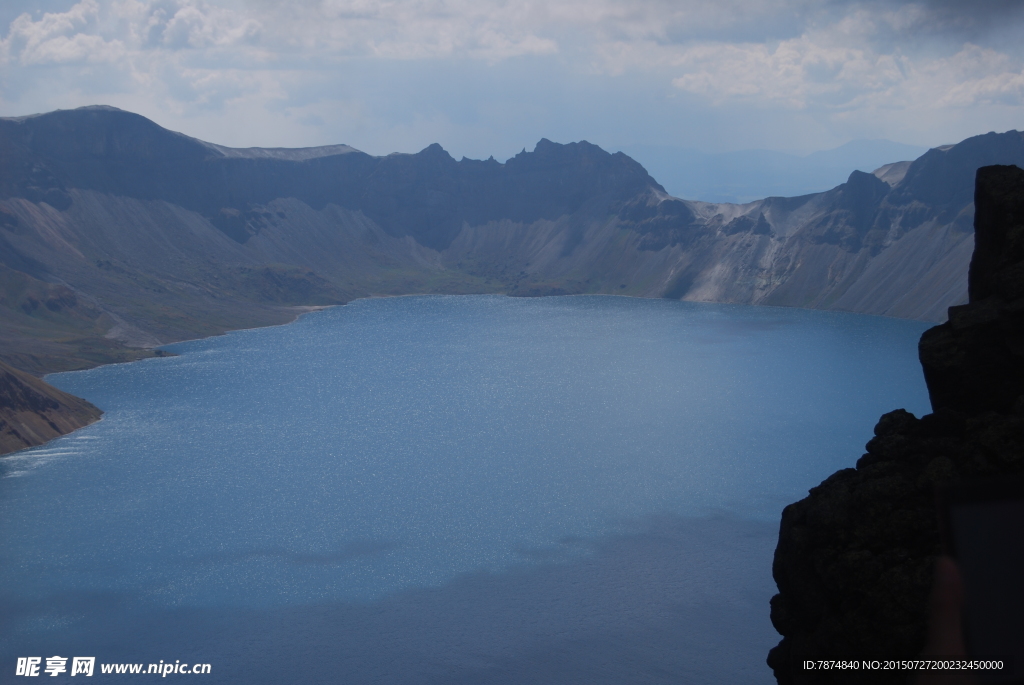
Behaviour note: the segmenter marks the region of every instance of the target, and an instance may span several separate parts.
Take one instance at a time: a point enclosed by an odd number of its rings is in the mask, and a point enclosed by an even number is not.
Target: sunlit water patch
[[[369,299],[303,317],[295,324],[168,346],[177,356],[52,376],[50,382],[105,409],[104,420],[73,435],[0,459],[0,485],[3,670],[21,655],[95,649],[99,660],[204,659],[217,666],[208,682],[338,682],[342,662],[351,682],[576,682],[689,682],[770,682],[763,656],[776,639],[767,618],[771,557],[780,509],[837,469],[854,464],[879,414],[901,406],[920,415],[929,409],[915,349],[922,323],[848,314],[603,297],[524,299],[476,296]]]

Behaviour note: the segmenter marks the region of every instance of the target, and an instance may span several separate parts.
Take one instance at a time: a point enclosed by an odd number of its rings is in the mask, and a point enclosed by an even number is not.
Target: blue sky
[[[669,145],[715,151],[761,148],[806,153],[865,138],[934,146],[992,130],[1024,129],[1024,5],[1017,1],[833,2],[826,0],[630,0],[557,0],[514,2],[499,0],[118,0],[6,0],[0,14],[0,115],[11,116],[91,104],[110,104],[142,114],[171,129],[228,146],[298,146],[345,143],[374,154],[416,151],[437,141],[455,156],[506,158],[546,137],[561,142],[586,139],[610,149],[633,145]]]

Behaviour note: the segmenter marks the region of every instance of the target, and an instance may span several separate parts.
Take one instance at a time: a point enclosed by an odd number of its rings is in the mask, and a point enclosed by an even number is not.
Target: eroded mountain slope
[[[90,403],[56,389],[40,380],[0,362],[0,454],[37,445],[98,420],[103,413]]]
[[[942,321],[947,307],[966,300],[965,270],[973,245],[971,184],[978,165],[1024,162],[1021,133],[987,134],[872,174],[853,172],[847,182],[828,192],[794,198],[770,198],[742,205],[700,203],[673,198],[631,158],[584,142],[561,145],[546,140],[505,162],[453,159],[436,144],[416,153],[373,157],[344,146],[295,150],[229,149],[170,132],[137,115],[110,108],[96,107],[0,121],[0,265],[39,291],[65,288],[77,304],[6,317],[0,327],[0,358],[35,372],[83,366],[132,355],[161,343],[289,320],[300,306],[339,303],[370,294],[500,292],[518,295],[609,293],[694,300],[825,308]],[[13,286],[6,285],[0,305],[15,313],[24,303]]]

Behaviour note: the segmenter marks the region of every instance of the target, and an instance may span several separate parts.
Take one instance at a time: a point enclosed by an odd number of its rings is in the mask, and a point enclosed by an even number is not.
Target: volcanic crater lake
[[[166,346],[179,356],[49,376],[55,386],[88,399],[106,412],[102,421],[52,443],[0,458],[0,682],[13,682],[17,656],[95,656],[99,662],[210,662],[209,683],[771,683],[764,656],[779,639],[768,620],[772,558],[781,510],[834,471],[855,464],[880,414],[901,407],[920,415],[930,410],[915,346],[927,323],[841,313],[596,296],[523,299],[498,296],[422,296],[362,300],[304,316],[292,324]]]

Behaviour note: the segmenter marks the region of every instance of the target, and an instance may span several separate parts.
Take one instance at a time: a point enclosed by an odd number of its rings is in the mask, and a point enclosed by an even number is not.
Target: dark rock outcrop
[[[975,237],[976,249],[970,267],[968,283],[971,304],[950,308],[949,322],[926,332],[921,341],[921,358],[933,408],[947,408],[959,411],[982,411],[1009,412],[1017,401],[1024,401],[1024,366],[1020,363],[1024,350],[1024,172],[1016,167],[989,167],[979,170],[976,197]]]
[[[804,659],[881,658],[912,658],[924,648],[927,602],[934,559],[941,549],[935,505],[935,488],[968,478],[1024,473],[1024,170],[1007,165],[979,168],[976,180],[976,247],[970,266],[970,304],[951,308],[949,321],[926,332],[920,341],[920,355],[934,411],[919,419],[901,409],[882,416],[856,467],[839,471],[810,491],[808,497],[784,509],[773,569],[779,592],[771,601],[771,619],[783,639],[767,658],[780,684],[819,683],[905,683],[912,678],[907,672],[818,671],[802,669]]]
[[[0,454],[38,445],[89,424],[99,419],[103,412],[86,401],[59,390],[40,380],[0,362]]]

